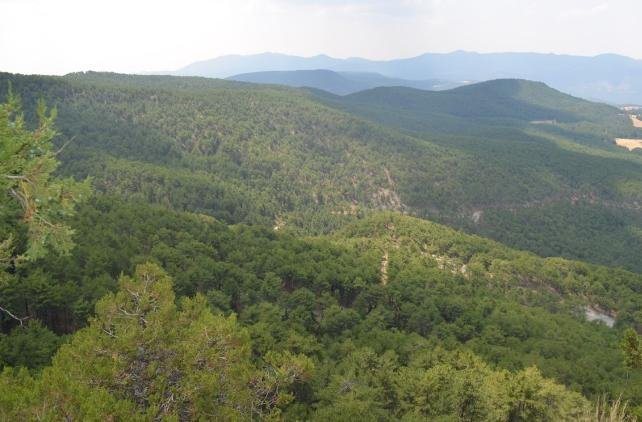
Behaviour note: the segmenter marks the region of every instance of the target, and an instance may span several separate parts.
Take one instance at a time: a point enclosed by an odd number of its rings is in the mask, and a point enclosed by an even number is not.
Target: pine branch
[[[12,312],[5,308],[1,306],[0,307],[0,311],[5,313],[13,319],[19,322],[20,325],[22,326],[25,320],[29,319],[29,316],[23,317],[21,318],[13,314]]]
[[[74,141],[76,137],[74,136],[71,138],[62,145],[58,150],[53,153],[54,156],[58,156],[58,154],[60,154],[68,144]]]

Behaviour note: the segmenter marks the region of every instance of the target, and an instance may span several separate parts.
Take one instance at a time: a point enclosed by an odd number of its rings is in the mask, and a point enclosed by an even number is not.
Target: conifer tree
[[[155,264],[138,265],[134,277],[122,276],[119,281],[120,287],[118,293],[106,295],[96,306],[96,315],[87,327],[77,332],[69,343],[62,347],[53,360],[52,366],[45,368],[40,376],[34,379],[23,373],[7,369],[0,376],[0,420],[40,419],[53,420],[265,420],[279,417],[281,410],[293,400],[296,388],[311,380],[313,364],[306,356],[272,352],[267,354],[259,367],[252,362],[249,334],[238,325],[235,315],[227,317],[213,315],[203,295],[185,299],[176,304],[171,278]]]
[[[73,247],[73,230],[63,222],[74,213],[75,205],[87,198],[90,193],[90,181],[77,182],[72,179],[60,179],[52,176],[59,163],[56,157],[58,152],[54,151],[53,140],[57,134],[53,124],[57,114],[55,108],[48,112],[43,100],[39,100],[36,109],[39,124],[34,131],[27,128],[18,97],[9,89],[7,101],[0,106],[0,215],[3,220],[8,220],[10,229],[0,231],[0,283],[5,282],[21,261],[37,259],[43,256],[50,250],[64,254],[68,253]],[[0,311],[21,322],[26,318],[19,317],[0,303]],[[16,238],[24,236],[26,231],[26,242]]]
[[[625,365],[631,369],[642,369],[642,341],[636,332],[632,329],[628,329],[625,333],[621,346],[623,352],[625,356]]]

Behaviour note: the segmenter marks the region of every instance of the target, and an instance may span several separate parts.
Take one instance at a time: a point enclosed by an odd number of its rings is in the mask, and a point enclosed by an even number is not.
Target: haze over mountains
[[[337,72],[319,69],[315,70],[271,71],[246,73],[232,76],[226,79],[245,82],[283,85],[295,87],[307,87],[319,89],[338,95],[345,95],[377,87],[388,86],[401,86],[424,90],[440,90],[454,88],[463,84],[436,79],[426,80],[408,80],[396,78],[389,78],[378,73],[366,72]]]
[[[496,53],[486,54],[459,51],[445,54],[430,53],[412,58],[382,61],[358,58],[338,59],[323,55],[311,57],[302,57],[271,53],[244,56],[232,55],[193,63],[169,74],[226,78],[241,74],[272,71],[329,70],[340,72],[357,72],[376,73],[398,81],[382,81],[387,87],[389,82],[396,85],[411,86],[418,81],[435,80],[450,81],[456,84],[465,81],[480,81],[504,78],[517,78],[544,82],[566,93],[588,99],[599,100],[613,104],[642,103],[642,61],[616,55],[606,54],[593,57],[532,53]],[[299,74],[280,74],[280,84],[295,85]],[[330,90],[335,93],[344,92],[344,87]],[[260,76],[255,80],[268,79],[266,75]],[[407,83],[399,80],[414,81]]]

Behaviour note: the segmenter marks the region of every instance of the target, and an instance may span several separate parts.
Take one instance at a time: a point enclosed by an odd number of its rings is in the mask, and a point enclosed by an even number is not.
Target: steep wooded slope
[[[624,327],[640,328],[640,274],[556,258],[545,259],[422,220],[391,212],[360,218],[329,235],[300,237],[301,226],[277,220],[275,227],[237,225],[231,227],[203,214],[174,211],[175,201],[152,205],[157,199],[125,195],[140,180],[125,173],[121,180],[125,189],[113,192],[129,198],[130,202],[98,194],[68,222],[75,231],[75,247],[68,256],[49,254],[30,261],[6,261],[0,288],[3,310],[0,323],[0,419],[69,418],[126,415],[143,420],[162,417],[195,418],[204,415],[246,419],[283,415],[287,419],[319,420],[367,417],[379,420],[453,418],[480,420],[563,420],[583,418],[591,412],[588,401],[570,389],[593,399],[602,393],[626,399],[640,412],[640,373],[627,374],[618,346]],[[0,215],[0,239],[14,239],[18,255],[26,248],[26,226],[20,222],[19,201],[10,201]],[[181,162],[161,161],[162,153],[150,171],[164,170],[163,176],[173,177]],[[51,354],[66,339],[60,335],[79,330],[48,365]],[[5,367],[17,365],[43,372],[34,376]],[[598,315],[614,328],[586,321],[585,317]],[[21,118],[4,120],[8,128],[21,126]],[[424,142],[398,134],[399,142]],[[26,158],[41,153],[36,148],[24,150]],[[97,161],[88,163],[88,169],[100,169]],[[188,166],[183,175],[188,183],[191,173]],[[164,190],[163,182],[149,186]],[[180,184],[170,193],[182,193]],[[91,315],[89,327],[81,329]]]
[[[441,92],[427,92],[402,88],[379,88],[340,98],[314,92],[321,101],[435,144],[453,148],[476,157],[482,173],[478,190],[487,194],[488,202],[479,201],[460,218],[450,215],[448,221],[468,230],[489,236],[520,248],[533,250],[545,256],[560,255],[641,269],[634,261],[639,260],[641,219],[639,174],[642,170],[641,154],[632,154],[614,145],[613,139],[618,136],[637,137],[642,135],[617,108],[577,99],[551,89],[542,84],[515,80],[497,80]],[[538,189],[548,185],[548,190],[534,191],[524,180],[536,181]],[[503,195],[488,190],[494,187],[510,192],[515,188],[520,192]],[[491,179],[493,173],[499,174],[497,178]],[[506,197],[514,198],[504,203]]]
[[[311,233],[329,230],[369,210],[386,209],[408,212],[462,227],[546,255],[561,255],[642,270],[639,252],[642,248],[640,203],[642,199],[642,162],[636,154],[625,153],[613,145],[609,138],[634,129],[616,109],[565,96],[540,84],[518,81],[497,81],[436,93],[405,89],[377,89],[353,95],[340,102],[325,93],[323,99],[306,91],[198,78],[142,77],[110,74],[88,73],[55,78],[2,74],[0,90],[10,79],[27,106],[40,96],[59,108],[60,143],[74,139],[61,153],[62,173],[80,176],[92,175],[97,189],[189,211],[206,213],[231,222],[257,222],[276,226],[289,225]],[[532,124],[543,119],[558,123]],[[573,232],[558,232],[558,225]]]
[[[340,376],[338,366],[351,364],[345,353],[365,353],[380,358],[393,354],[401,366],[431,350],[443,359],[441,348],[453,351],[472,350],[496,368],[520,370],[536,365],[545,375],[592,398],[605,392],[641,403],[640,374],[627,374],[618,345],[622,327],[642,325],[639,307],[642,291],[642,275],[563,259],[544,259],[423,220],[391,213],[379,214],[357,221],[330,235],[303,238],[291,232],[243,225],[228,226],[205,216],[167,210],[160,206],[127,202],[99,195],[79,212],[72,225],[77,231],[77,248],[67,257],[50,256],[23,267],[15,279],[0,289],[6,307],[29,309],[31,319],[39,319],[58,334],[71,332],[83,326],[98,299],[117,288],[119,275],[132,273],[141,262],[154,262],[166,270],[174,280],[173,289],[179,297],[202,294],[215,313],[236,313],[241,326],[249,331],[254,357],[266,356],[268,352],[304,354],[313,359],[318,370],[314,391],[297,397],[310,409],[314,403],[337,400],[328,395],[333,382],[324,375]],[[24,337],[17,348],[0,348],[0,358],[8,365],[24,364],[23,355],[28,351],[41,359],[26,362],[46,362],[46,350],[29,351],[27,340],[36,334],[44,341],[51,332],[22,331],[18,326],[7,339],[0,337],[0,345]],[[584,320],[587,307],[615,318],[615,328]]]

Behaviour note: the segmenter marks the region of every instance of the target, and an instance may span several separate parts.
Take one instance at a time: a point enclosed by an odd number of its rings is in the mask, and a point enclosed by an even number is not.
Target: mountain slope
[[[625,198],[641,162],[639,154],[629,154],[614,145],[613,140],[619,132],[634,138],[642,135],[618,109],[577,99],[560,93],[538,83],[510,80],[497,80],[443,92],[426,92],[401,88],[380,88],[355,94],[342,98],[317,95],[322,101],[347,111],[400,130],[432,143],[449,146],[477,157],[480,166],[492,162],[494,172],[504,169],[507,179],[493,181],[507,190],[522,177],[540,177],[543,172],[559,175],[569,183],[566,193],[556,189],[556,193],[544,194],[534,201],[481,205],[468,211],[469,220],[450,218],[450,223],[520,248],[533,250],[545,256],[561,255],[588,260],[596,259],[592,251],[601,250],[600,255],[609,256],[607,262],[620,264],[636,258],[639,241],[640,210],[639,199]],[[618,181],[606,182],[612,175],[627,166],[629,175]],[[613,185],[599,188],[591,181],[599,180]],[[541,174],[526,175],[534,164]],[[477,186],[487,192],[487,187]],[[611,228],[604,231],[605,224]]]
[[[456,123],[466,127],[471,120],[476,123],[481,120],[506,124],[514,123],[547,122],[574,123],[583,121],[598,123],[614,129],[625,130],[631,125],[617,108],[572,97],[551,88],[542,83],[523,80],[502,79],[489,81],[438,92],[427,92],[410,88],[394,87],[383,87],[359,92],[342,99],[336,99],[336,104],[341,105],[346,104],[345,110],[372,117],[378,121],[383,121],[387,118],[391,124],[399,118],[395,126],[404,129],[421,129],[423,124],[425,129],[438,130],[437,125],[431,126],[432,120],[438,122],[440,116],[460,119]],[[448,127],[448,131],[458,130]]]
[[[223,56],[218,58],[192,63],[176,71],[174,74],[181,76],[202,76],[216,78],[226,78],[237,74],[270,71],[288,71],[321,69],[340,70],[335,67],[344,61],[336,59],[323,55],[306,58],[275,53],[264,53],[250,56],[235,55]],[[347,61],[353,63],[367,63],[368,61],[359,59],[353,60],[348,59]]]
[[[344,95],[362,90],[368,88],[369,86],[344,77],[340,74],[329,70],[299,70],[295,71],[271,71],[241,74],[232,76],[226,79],[245,82],[268,84],[275,84],[296,87],[308,87],[315,88],[330,92],[339,95]]]
[[[337,71],[368,72],[380,73],[389,77],[415,80],[438,79],[453,81],[479,81],[502,78],[515,78],[542,81],[555,88],[580,97],[601,100],[620,104],[627,103],[642,104],[642,61],[615,55],[604,55],[593,57],[527,53],[504,53],[482,54],[458,51],[446,54],[426,54],[411,58],[385,61],[376,61],[356,58],[337,59],[326,56],[318,56],[307,58],[270,53],[251,56],[228,56],[192,64],[174,73],[180,75],[219,77],[228,77],[235,74],[275,70],[284,71],[293,70],[326,69]]]
[[[401,86],[424,90],[443,90],[450,89],[467,84],[469,82],[458,82],[439,79],[432,79],[416,80],[396,78],[392,78],[373,72],[352,72],[344,71],[339,73],[346,78],[368,84],[369,88]]]
[[[429,222],[390,213],[372,215],[325,237],[302,237],[264,227],[243,225],[227,226],[209,217],[98,195],[74,219],[78,245],[69,257],[48,257],[25,268],[10,286],[0,286],[0,292],[11,305],[28,303],[33,317],[41,318],[57,330],[74,317],[79,325],[98,298],[104,295],[88,328],[80,330],[44,371],[36,392],[25,394],[33,384],[27,374],[6,370],[0,376],[0,414],[12,410],[43,412],[43,403],[61,403],[49,398],[87,378],[105,387],[91,389],[116,395],[121,401],[131,397],[131,389],[121,387],[136,364],[155,361],[153,383],[140,376],[133,384],[156,388],[169,373],[173,392],[185,386],[184,374],[217,375],[232,362],[246,362],[268,370],[294,356],[298,363],[287,374],[309,361],[305,376],[296,380],[291,400],[280,404],[285,419],[325,420],[328,414],[345,415],[344,405],[356,409],[355,419],[370,409],[382,420],[393,420],[420,411],[422,419],[460,414],[459,395],[489,411],[477,410],[475,415],[497,414],[497,403],[501,403],[501,420],[522,402],[520,390],[510,386],[527,384],[530,390],[546,392],[542,399],[529,397],[528,404],[541,399],[554,421],[559,401],[573,397],[576,408],[588,405],[578,392],[593,400],[604,392],[639,405],[642,395],[641,373],[627,373],[617,346],[623,325],[639,324],[640,275],[561,259],[546,260]],[[616,327],[586,321],[586,305],[599,312],[617,313]],[[199,317],[204,310],[234,325],[224,333],[240,333],[236,340],[220,335],[210,317],[204,323]],[[141,281],[140,261],[155,269],[142,290],[126,273]],[[173,363],[174,351],[195,345],[198,349]],[[51,300],[41,303],[42,285],[50,286]],[[216,351],[216,362],[203,361],[203,350]],[[158,303],[179,307],[179,315],[165,308],[155,314]],[[237,347],[242,347],[242,359],[227,357]],[[387,256],[387,280],[383,282],[382,256]],[[400,397],[384,408],[381,396]],[[52,377],[69,380],[69,373],[77,374],[70,382],[51,382]],[[72,403],[88,396],[70,393]],[[474,386],[482,398],[465,393]],[[358,384],[359,395],[344,392]],[[0,348],[0,359],[10,355]],[[429,397],[431,407],[420,404]],[[74,391],[83,391],[84,381]],[[223,382],[216,391],[231,384]]]
[[[338,95],[345,95],[371,88],[382,86],[404,86],[427,90],[446,89],[460,85],[452,82],[437,80],[416,81],[390,78],[374,73],[344,72],[335,72],[327,70],[296,70],[294,71],[272,71],[248,73],[231,76],[227,79],[236,81],[267,84],[275,84],[296,87],[306,87],[320,89]]]
[[[488,206],[472,215],[476,224],[488,225],[487,210],[532,209],[537,213],[552,204],[570,213],[607,205],[633,212],[622,226],[633,227],[640,182],[639,156],[592,145],[586,134],[629,129],[616,109],[560,98],[542,85],[504,80],[448,94],[475,107],[476,115],[445,100],[441,108],[452,121],[477,119],[478,133],[448,135],[385,126],[321,103],[308,91],[193,78],[149,77],[88,73],[55,78],[2,75],[0,84],[10,80],[29,105],[40,95],[59,107],[61,173],[92,176],[99,192],[66,222],[75,230],[76,247],[66,257],[50,254],[6,268],[0,290],[3,308],[18,310],[30,323],[0,316],[0,419],[91,418],[106,414],[145,419],[152,417],[187,418],[221,414],[221,419],[279,417],[287,420],[432,419],[508,420],[517,415],[526,420],[593,420],[589,401],[604,395],[624,398],[638,415],[642,409],[642,373],[626,369],[619,346],[625,328],[641,328],[642,274],[559,258],[544,258],[399,212],[436,216],[443,220],[469,219],[467,207]],[[14,212],[20,203],[0,216],[0,235],[24,249],[26,233]],[[617,234],[608,247],[619,251],[626,240],[608,218],[594,227],[597,235]],[[533,112],[564,115],[559,122],[532,125]],[[522,224],[509,232],[527,239],[542,230]],[[565,197],[580,189],[588,193],[567,203]],[[53,351],[72,333],[71,338],[48,365]],[[261,225],[225,224],[210,215],[232,222],[256,222]],[[600,250],[592,250],[594,261],[609,258]],[[27,124],[34,124],[33,105],[26,112]],[[549,234],[549,244],[563,241],[559,234]],[[573,230],[584,230],[583,221],[568,225]],[[10,366],[28,366],[35,371],[13,370]],[[509,217],[495,222],[499,229]]]
[[[149,77],[88,73],[56,77],[29,77],[5,74],[0,77],[0,90],[9,79],[28,105],[41,95],[59,110],[60,143],[75,139],[61,154],[63,174],[82,176],[92,175],[99,190],[172,207],[209,214],[229,222],[250,222],[289,227],[309,233],[326,232],[372,210],[388,209],[406,212],[440,221],[546,255],[560,255],[640,270],[642,180],[641,159],[613,145],[612,137],[633,129],[619,110],[562,96],[541,85],[515,81],[503,81],[438,93],[403,89],[377,89],[372,92],[412,93],[408,107],[404,96],[385,95],[382,103],[359,103],[368,113],[353,108],[352,95],[343,99],[326,94],[324,101],[307,91],[200,78]],[[557,229],[542,233],[541,224],[517,224],[531,213],[550,221],[543,228],[561,226],[573,231],[572,237]],[[560,123],[552,125],[531,125],[533,118],[558,118]],[[426,114],[425,97],[435,112]],[[365,92],[354,97],[364,99],[373,93]]]

